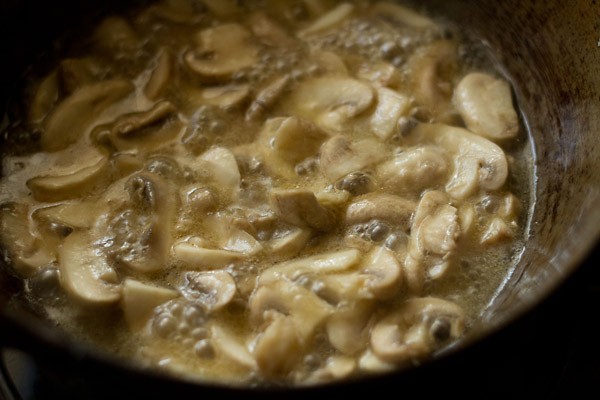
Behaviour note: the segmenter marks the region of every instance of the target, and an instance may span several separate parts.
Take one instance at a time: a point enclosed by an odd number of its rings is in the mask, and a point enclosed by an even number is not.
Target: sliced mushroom
[[[330,75],[322,77],[315,78],[304,81],[294,88],[286,100],[286,108],[298,115],[315,121],[320,127],[334,131],[340,131],[344,123],[350,119],[359,116],[371,106],[375,98],[374,91],[368,84],[349,77],[334,75]]]
[[[396,155],[391,159],[379,165],[377,169],[377,174],[378,180],[382,183],[386,190],[399,195],[410,194],[419,194],[424,190],[428,188],[434,188],[445,183],[451,171],[451,164],[448,155],[444,149],[436,146],[429,145],[425,145],[414,148],[408,149]]]
[[[354,11],[354,5],[349,3],[342,3],[337,6],[320,17],[309,25],[298,32],[298,36],[302,38],[334,28],[350,17]]]
[[[89,165],[74,165],[67,170],[63,170],[60,174],[40,176],[31,179],[26,182],[27,187],[31,190],[33,196],[36,200],[50,202],[76,198],[84,196],[93,190],[101,182],[109,177],[109,164],[106,157],[101,156],[95,160]]]
[[[430,19],[422,14],[415,11],[407,7],[395,3],[387,2],[377,2],[371,9],[372,14],[385,20],[392,22],[395,26],[398,24],[404,25],[413,28],[422,29],[435,28],[435,23]]]
[[[392,298],[400,291],[403,281],[402,268],[392,251],[383,246],[379,246],[370,251],[367,255],[360,270],[360,275],[366,275],[365,284],[366,289],[377,299],[384,300]]]
[[[54,152],[65,148],[76,141],[85,133],[104,110],[133,91],[134,87],[129,81],[121,80],[110,80],[82,87],[60,103],[45,120],[41,140],[42,148],[47,151]]]
[[[408,111],[410,104],[410,99],[394,90],[383,87],[377,88],[378,103],[370,122],[372,131],[376,136],[385,141],[393,135],[397,128],[399,119]]]
[[[361,252],[356,249],[344,249],[344,250],[329,252],[301,258],[295,259],[274,265],[263,272],[260,276],[258,281],[260,285],[267,285],[272,284],[283,278],[287,280],[294,281],[304,275],[315,276],[343,272],[348,270],[359,263],[361,259]]]
[[[454,91],[453,102],[463,119],[468,129],[472,132],[492,140],[501,140],[515,137],[519,130],[519,120],[512,101],[512,95],[510,86],[507,81],[497,78],[485,73],[475,72],[467,75],[461,80]]]
[[[271,254],[283,257],[292,257],[299,253],[309,241],[312,236],[311,230],[307,229],[298,228],[285,235],[271,240],[268,249]]]
[[[488,246],[497,244],[505,240],[513,238],[515,234],[514,232],[504,219],[498,217],[494,217],[491,221],[483,234],[481,238],[481,244],[484,245],[488,245]]]
[[[308,120],[296,117],[277,117],[266,121],[259,137],[260,149],[269,172],[275,175],[291,178],[295,178],[294,166],[303,160],[317,154],[322,143],[327,139],[328,135]]]
[[[263,11],[254,11],[249,17],[249,21],[250,27],[254,35],[265,45],[280,47],[293,46],[296,41],[283,27],[271,18]]]
[[[285,90],[290,79],[288,75],[281,75],[283,76],[277,77],[269,82],[257,92],[254,100],[249,107],[246,113],[246,119],[250,121],[259,119],[263,114],[273,107],[273,106],[281,96]]]
[[[220,325],[216,324],[211,326],[211,339],[215,346],[218,353],[223,356],[234,362],[236,366],[251,370],[257,370],[258,367],[255,359],[249,350],[247,345],[242,341],[234,333]]]
[[[450,258],[456,247],[458,238],[461,233],[457,209],[450,205],[450,200],[445,193],[438,191],[429,191],[423,195],[413,219],[409,244],[409,251],[404,264],[409,289],[416,293],[420,293],[423,287],[426,278],[436,280],[445,276],[450,266]]]
[[[99,80],[101,73],[100,68],[96,62],[91,58],[69,58],[61,61],[58,71],[64,92],[71,94],[81,87],[95,83]]]
[[[369,62],[363,63],[359,68],[357,72],[357,77],[368,81],[372,83],[374,87],[378,88],[385,87],[396,90],[400,88],[403,84],[403,78],[399,69],[392,64],[386,61],[377,61],[369,60]]]
[[[358,300],[360,301],[349,302],[335,312],[326,322],[326,332],[329,341],[334,348],[347,355],[353,355],[365,349],[368,341],[368,333],[367,325],[373,314],[374,304],[371,300]]]
[[[317,49],[311,53],[311,59],[323,74],[327,74],[347,76],[349,73],[344,61],[338,54],[332,51],[329,51]]]
[[[384,193],[372,192],[355,198],[347,208],[345,220],[346,225],[353,225],[375,220],[385,221],[397,227],[401,230],[407,231],[410,226],[412,216],[415,210],[416,205],[413,201],[394,195]]]
[[[348,378],[357,372],[358,368],[357,361],[352,357],[346,356],[334,355],[327,358],[324,365],[311,373],[308,378],[302,381],[302,385],[313,385],[321,383],[327,383]]]
[[[303,189],[273,189],[269,195],[270,203],[273,210],[279,218],[286,222],[299,227],[309,227],[319,231],[327,232],[333,229],[336,224],[336,219],[334,214],[319,203],[313,192]]]
[[[190,243],[180,242],[173,245],[173,254],[176,259],[184,264],[186,267],[196,269],[212,269],[223,268],[244,258],[244,254],[236,252],[224,250],[203,248]]]
[[[144,93],[149,100],[158,100],[165,93],[172,78],[174,68],[172,58],[168,50],[163,48],[158,54],[155,61],[155,65],[144,88]]]
[[[457,69],[458,57],[458,50],[455,42],[448,40],[439,40],[417,51],[408,62],[412,91],[416,105],[424,107],[431,116],[441,122],[452,120],[453,108],[451,102],[453,87],[454,75]]]
[[[250,298],[250,307],[251,319],[258,324],[268,319],[269,314],[275,311],[288,315],[292,318],[297,335],[303,341],[307,342],[313,338],[317,328],[323,324],[327,317],[331,315],[334,311],[333,307],[321,299],[315,294],[305,288],[288,281],[280,280],[267,285],[259,285]]]
[[[67,237],[59,249],[58,256],[61,285],[69,295],[86,303],[99,304],[116,303],[121,297],[121,287],[116,284],[117,279],[116,272],[109,266],[105,257],[99,257],[97,247],[89,231],[76,231]]]
[[[251,33],[244,27],[236,23],[228,23],[211,28],[207,28],[199,33],[196,38],[198,46],[195,50],[187,52],[184,57],[187,66],[194,72],[200,75],[219,79],[227,77],[240,70],[255,65],[258,61],[258,47],[254,41]]]
[[[160,305],[179,296],[178,292],[174,290],[143,283],[134,279],[126,278],[123,283],[121,304],[126,322],[131,330],[139,330],[143,328],[152,317],[155,308]]]
[[[376,323],[371,332],[371,337],[370,341],[373,352],[384,362],[396,364],[403,364],[412,361],[418,361],[430,356],[432,352],[451,340],[459,339],[464,331],[465,315],[461,308],[455,304],[441,299],[429,297],[408,299],[395,310]]]
[[[232,226],[229,227],[225,243],[221,246],[225,250],[241,253],[248,256],[255,255],[263,250],[263,246],[249,233],[241,229]]]
[[[281,377],[288,373],[292,370],[303,354],[307,345],[305,338],[299,337],[293,318],[276,312],[270,314],[270,321],[268,326],[260,335],[254,347],[254,356],[260,371],[268,377]]]
[[[58,100],[60,91],[59,84],[58,74],[56,70],[54,70],[41,80],[32,98],[28,113],[28,119],[30,122],[39,123],[50,113],[55,104]]]
[[[233,300],[237,290],[236,283],[230,273],[224,270],[213,270],[215,271],[187,272],[185,276],[186,283],[183,292],[184,296],[190,300],[198,301],[210,312],[214,312],[223,308]]]
[[[333,183],[351,173],[362,170],[366,167],[377,164],[386,156],[385,145],[374,139],[365,139],[356,141],[352,141],[343,135],[336,135],[321,145],[320,154],[320,166],[323,173],[328,180]]]
[[[454,172],[446,186],[446,191],[453,197],[457,199],[464,199],[475,193],[480,189],[487,190],[497,190],[503,186],[508,176],[508,164],[504,152],[499,146],[488,140],[461,128],[438,124],[420,124],[412,131],[415,136],[434,143],[443,148],[453,155],[454,161]]]
[[[234,108],[242,105],[248,99],[250,92],[250,86],[245,84],[237,85],[228,84],[230,85],[207,87],[197,92],[191,94],[194,98],[189,100],[190,102],[198,105],[204,105],[217,106],[226,109]]]
[[[220,188],[229,193],[238,188],[241,181],[241,177],[237,162],[232,152],[228,149],[224,147],[213,147],[201,155],[201,159],[207,162],[207,167],[208,167],[211,179],[220,186]]]
[[[102,202],[82,201],[71,201],[38,208],[32,213],[32,218],[39,224],[44,224],[48,226],[60,226],[75,229],[90,229],[94,224],[99,214],[105,212],[108,206]],[[94,213],[89,211],[94,209]]]

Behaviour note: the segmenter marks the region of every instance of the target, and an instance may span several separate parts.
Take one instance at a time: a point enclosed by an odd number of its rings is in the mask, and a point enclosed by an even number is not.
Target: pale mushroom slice
[[[217,106],[226,109],[230,109],[238,107],[246,103],[250,93],[250,86],[246,84],[228,84],[226,85],[206,87],[200,90],[190,90],[188,97],[189,104],[195,106],[204,105]]]
[[[31,100],[28,112],[28,121],[35,123],[39,123],[49,114],[59,98],[60,87],[59,83],[58,72],[54,69],[40,81]]]
[[[455,42],[448,40],[438,40],[419,50],[412,56],[408,63],[408,68],[412,91],[416,105],[424,108],[429,118],[444,122],[453,120],[454,111],[451,102],[454,81],[458,63],[458,48]]]
[[[270,205],[277,216],[282,220],[290,224],[300,227],[308,227],[323,232],[331,231],[336,225],[336,217],[334,213],[320,204],[312,191],[303,189],[273,189],[269,194]]]
[[[483,245],[490,246],[495,245],[509,239],[512,239],[515,235],[514,229],[503,219],[499,217],[494,217],[489,223],[486,229],[483,233],[480,242]]]
[[[215,146],[203,153],[200,157],[201,160],[205,161],[210,175],[210,179],[220,187],[217,188],[228,196],[233,195],[240,186],[241,180],[241,176],[237,161],[234,154],[228,148],[220,146]]]
[[[176,242],[172,248],[173,256],[186,267],[199,270],[223,268],[228,266],[245,258],[243,253],[218,249],[204,248],[188,242]]]
[[[366,111],[374,103],[375,93],[371,86],[364,82],[346,76],[328,75],[326,76],[309,79],[298,84],[291,92],[285,102],[285,108],[295,114],[312,120],[324,129],[339,133],[346,122]]]
[[[492,140],[502,140],[515,137],[519,130],[519,120],[513,104],[511,88],[507,81],[485,73],[473,72],[465,76],[456,87],[453,97],[454,104],[464,121],[468,129],[472,132]]]
[[[272,108],[283,94],[287,87],[290,79],[288,74],[276,77],[268,82],[257,91],[255,98],[250,105],[246,113],[246,118],[248,121],[259,120],[268,111]]]
[[[35,199],[39,201],[52,202],[82,197],[94,190],[103,180],[106,181],[110,178],[110,171],[108,159],[104,156],[100,156],[95,159],[91,159],[92,163],[86,166],[86,163],[73,165],[67,169],[61,170],[59,174],[39,176],[28,180],[26,184],[31,191]]]
[[[457,246],[457,241],[461,233],[458,217],[458,210],[450,204],[450,199],[444,192],[436,191],[429,191],[423,195],[413,219],[407,255],[404,265],[408,288],[415,293],[421,293],[426,279],[439,280],[447,274],[450,267],[450,259]]]
[[[148,99],[155,101],[164,95],[173,77],[174,69],[172,57],[169,51],[165,47],[159,51],[159,52],[154,61],[154,67],[146,84],[144,87],[144,93]]]
[[[65,148],[79,139],[93,124],[101,113],[106,109],[132,92],[135,86],[130,82],[123,80],[110,80],[85,86],[79,89],[60,103],[45,120],[41,137],[41,144],[44,151],[54,152]]]
[[[249,17],[250,28],[255,36],[265,45],[279,47],[293,46],[297,41],[286,31],[284,27],[274,20],[264,11],[254,11]]]
[[[294,166],[306,159],[317,154],[321,145],[329,136],[322,130],[309,120],[297,117],[275,117],[267,120],[264,125],[260,133],[258,140],[265,164],[270,173],[277,176],[285,177],[290,179],[295,177]]]
[[[280,237],[273,238],[267,245],[267,249],[270,254],[280,257],[292,257],[296,255],[306,246],[313,234],[310,229],[297,228]]]
[[[362,299],[357,301],[346,302],[332,315],[328,318],[325,326],[328,339],[331,345],[336,349],[346,355],[354,355],[364,350],[368,345],[368,335],[369,337],[368,323],[372,316],[376,305],[372,300],[366,300]]]
[[[365,289],[371,293],[376,298],[380,300],[386,300],[394,297],[400,292],[403,282],[403,269],[400,263],[395,256],[392,251],[382,246],[377,246],[367,254],[359,271],[360,275],[366,276],[365,283]]]
[[[236,366],[253,371],[258,369],[257,363],[248,346],[245,341],[229,329],[224,326],[215,323],[210,327],[211,337],[211,341],[214,345],[218,354],[226,358],[235,363]]]
[[[412,216],[417,206],[415,202],[402,197],[390,194],[377,192],[373,192],[355,198],[348,206],[346,210],[345,221],[346,225],[350,226],[375,220],[385,221],[403,231],[407,231],[410,226]]]
[[[281,279],[285,279],[291,281],[295,281],[304,276],[316,276],[343,272],[349,270],[361,261],[361,252],[356,249],[344,249],[295,259],[276,264],[264,271],[260,276],[258,280],[259,285],[266,285],[274,283]]]
[[[117,284],[117,277],[116,272],[108,263],[106,258],[98,255],[99,251],[98,247],[89,231],[76,231],[66,237],[58,252],[58,257],[60,276],[60,282],[65,291],[74,298],[85,303],[98,304],[108,304],[117,302],[121,297],[121,286]]]
[[[359,367],[356,359],[353,357],[341,355],[333,355],[327,358],[323,366],[314,371],[310,372],[310,375],[299,382],[302,385],[315,385],[321,383],[328,383],[333,381],[337,381],[351,377],[357,372]]]
[[[298,31],[298,37],[303,38],[331,29],[339,25],[350,17],[354,11],[355,7],[352,3],[343,2],[324,14],[314,21],[308,26]]]
[[[267,377],[281,377],[293,370],[296,364],[302,357],[308,344],[305,338],[300,337],[295,325],[293,317],[284,315],[278,312],[270,312],[267,326],[258,338],[254,347],[253,352],[259,370]]]
[[[131,278],[126,278],[123,283],[121,305],[126,322],[132,331],[138,331],[144,328],[151,319],[155,308],[162,304],[179,296],[180,294],[174,290],[145,283],[139,281]]]
[[[386,156],[386,148],[381,142],[375,139],[364,139],[354,141],[343,135],[336,135],[328,140],[321,146],[320,153],[320,168],[325,177],[332,183],[345,176],[351,173],[362,170],[367,167],[374,165],[383,160]]]
[[[428,17],[412,9],[396,3],[388,2],[377,2],[372,6],[371,11],[373,15],[383,19],[389,21],[395,25],[399,24],[418,29],[424,29],[435,28],[436,24]]]
[[[415,298],[407,300],[394,310],[375,324],[371,331],[370,343],[374,354],[384,362],[394,364],[404,364],[414,361],[420,361],[424,358],[429,357],[437,350],[450,341],[458,339],[463,335],[465,328],[465,314],[459,306],[449,301],[431,297]]]
[[[172,240],[172,233],[177,207],[175,190],[172,185],[162,178],[155,174],[142,172],[128,178],[124,186],[128,192],[132,209],[124,213],[137,214],[136,226],[140,231],[134,247],[128,252],[117,256],[118,262],[128,268],[138,273],[152,273],[165,269],[168,262]],[[127,234],[116,229],[116,234],[121,236]],[[123,241],[127,240],[127,236],[119,238]]]
[[[444,185],[448,178],[452,169],[451,160],[446,150],[438,146],[432,145],[422,145],[407,149],[394,156],[393,158],[378,165],[377,170],[377,175],[378,181],[382,183],[386,191],[399,195],[419,195],[424,190],[430,188],[435,188]]]
[[[465,129],[441,124],[419,124],[412,132],[416,138],[438,145],[448,151],[453,157],[454,170],[446,186],[446,191],[453,197],[460,200],[465,199],[480,190],[491,191],[500,189],[504,184],[508,175],[508,163],[504,151],[497,145],[489,140],[470,132]]]
[[[325,75],[329,74],[334,75],[348,76],[349,72],[347,67],[344,61],[336,52],[319,49],[313,49],[311,55],[311,59],[319,69],[320,72]]]
[[[236,282],[230,273],[224,270],[215,270],[213,271],[202,271],[186,272],[184,276],[185,280],[185,285],[182,291],[183,295],[189,300],[198,301],[203,305],[208,312],[212,313],[224,308],[232,301],[237,292]]]
[[[234,23],[227,23],[203,30],[196,36],[197,48],[184,54],[184,61],[190,70],[200,75],[217,79],[222,79],[230,76],[237,71],[253,66],[258,62],[258,53],[259,48],[250,32],[240,24]]]
[[[410,106],[410,99],[406,96],[394,90],[383,87],[378,87],[377,92],[378,103],[370,120],[371,129],[373,133],[383,141],[387,140],[396,132],[400,117],[406,114]]]

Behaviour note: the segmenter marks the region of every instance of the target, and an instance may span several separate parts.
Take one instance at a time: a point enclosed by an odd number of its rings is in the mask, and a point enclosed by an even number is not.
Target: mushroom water
[[[513,267],[522,247],[529,196],[527,138],[513,103],[510,84],[461,31],[401,4],[390,2],[166,0],[102,20],[42,74],[27,77],[19,114],[4,133],[6,144],[0,186],[0,239],[5,257],[25,283],[25,296],[67,333],[152,368],[198,380],[243,386],[272,385],[303,386],[398,370],[437,356],[440,351],[466,336]]]

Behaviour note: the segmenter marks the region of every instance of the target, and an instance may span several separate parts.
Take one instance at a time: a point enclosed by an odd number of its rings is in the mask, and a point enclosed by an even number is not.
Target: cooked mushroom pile
[[[77,51],[67,52],[39,79],[29,78],[24,114],[5,133],[13,152],[4,155],[0,193],[0,232],[3,251],[17,274],[24,279],[28,298],[62,326],[150,366],[203,380],[249,385],[266,384],[307,385],[402,368],[428,360],[464,336],[511,269],[523,238],[528,179],[520,151],[525,140],[509,84],[481,55],[473,57],[458,31],[394,2],[166,0],[127,15],[104,18]]]

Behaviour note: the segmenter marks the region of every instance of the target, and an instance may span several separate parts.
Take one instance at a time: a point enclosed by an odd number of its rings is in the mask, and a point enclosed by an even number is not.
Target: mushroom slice
[[[376,164],[382,160],[386,155],[385,146],[375,139],[368,139],[353,141],[342,135],[336,135],[321,145],[320,154],[320,166],[323,173],[328,180],[333,183],[347,175],[353,172],[359,171],[369,166]]]
[[[253,351],[258,367],[264,375],[271,377],[282,376],[291,371],[304,353],[306,345],[304,338],[300,337],[296,329],[293,318],[273,311],[270,315],[270,323],[258,338]]]
[[[381,246],[377,246],[367,255],[363,264],[360,270],[360,274],[368,277],[365,281],[366,288],[375,298],[383,300],[389,299],[395,296],[399,291],[403,282],[402,268],[399,262],[391,251],[385,247]]]
[[[154,67],[144,88],[144,93],[149,100],[156,100],[165,93],[173,74],[173,63],[171,55],[167,49],[163,48],[159,52],[156,58]]]
[[[298,228],[282,236],[271,240],[268,249],[271,254],[282,257],[292,257],[299,253],[302,248],[306,245],[312,236],[311,230],[307,229]]]
[[[229,251],[238,252],[248,256],[255,255],[263,249],[262,245],[249,233],[241,229],[232,226],[228,228],[228,233],[226,236],[226,241],[222,248]]]
[[[260,285],[267,285],[278,281],[283,278],[294,281],[305,275],[322,275],[343,272],[348,270],[359,263],[361,259],[361,254],[359,250],[355,249],[346,249],[338,251],[329,252],[292,260],[277,264],[266,270],[261,274],[258,281]]]
[[[323,74],[327,74],[347,76],[349,73],[344,61],[336,52],[316,49],[312,51],[311,58],[315,64]]]
[[[399,118],[408,111],[410,104],[410,99],[394,90],[383,87],[377,88],[378,103],[374,113],[371,118],[370,122],[372,132],[383,141],[389,139],[397,129]]]
[[[117,302],[121,297],[121,287],[116,284],[116,273],[108,264],[106,258],[98,256],[98,250],[89,231],[76,231],[66,237],[58,252],[58,256],[61,286],[73,297],[86,303],[99,304],[105,304]]]
[[[31,101],[28,113],[28,119],[30,122],[39,123],[48,115],[58,100],[60,91],[59,84],[58,74],[56,70],[54,70],[41,80]]]
[[[215,324],[211,326],[211,338],[219,354],[224,356],[237,364],[235,365],[251,370],[257,370],[258,368],[255,359],[244,342],[240,340],[229,330],[219,325]]]
[[[486,245],[494,245],[504,240],[513,238],[514,234],[513,230],[502,218],[496,217],[491,220],[486,230],[483,234],[481,240],[481,244]]]
[[[254,35],[264,44],[270,46],[282,47],[293,46],[296,41],[293,37],[289,35],[283,27],[271,18],[263,11],[255,11],[249,17],[250,27]]]
[[[31,191],[35,200],[49,202],[77,198],[83,196],[93,190],[101,180],[103,178],[107,178],[108,172],[108,161],[106,157],[101,157],[92,164],[87,166],[76,165],[72,166],[72,170],[62,171],[64,173],[57,175],[51,175],[39,176],[31,179],[26,182],[27,186]]]
[[[241,84],[243,85],[231,85],[208,87],[201,90],[198,94],[197,99],[192,100],[193,102],[197,101],[201,104],[216,106],[229,109],[240,105],[246,101],[250,93],[250,89],[249,85]]]
[[[270,203],[272,208],[279,218],[286,222],[299,227],[309,227],[319,231],[326,232],[331,230],[335,227],[336,221],[334,214],[320,204],[312,191],[301,189],[272,189],[269,195]]]
[[[251,104],[246,113],[246,119],[250,121],[259,119],[260,117],[274,105],[284,92],[290,80],[289,75],[282,75],[269,82],[262,88],[257,93],[254,100]]]
[[[298,32],[298,37],[302,38],[334,28],[350,17],[354,10],[354,5],[349,3],[342,3],[337,6],[320,17],[309,25]]]
[[[296,117],[277,117],[266,121],[260,135],[259,139],[261,152],[262,152],[269,172],[274,174],[291,178],[295,176],[293,170],[294,165],[309,157],[313,156],[317,154],[321,145],[328,137],[326,133],[308,120]]]
[[[464,331],[465,315],[461,308],[455,304],[444,300],[430,297],[408,299],[396,309],[376,323],[371,332],[370,344],[373,351],[382,361],[395,364],[403,364],[430,356],[432,352],[451,340],[459,339]]]
[[[81,230],[91,228],[94,224],[99,213],[105,212],[108,206],[101,202],[79,201],[71,201],[38,208],[32,213],[32,217],[36,222],[50,226],[55,226],[59,225],[64,227],[68,227]],[[94,213],[89,211],[94,209]]]
[[[455,42],[447,40],[439,40],[417,51],[408,62],[412,89],[416,105],[424,107],[430,113],[432,118],[437,118],[443,122],[451,117],[453,113],[451,102],[453,87],[454,74],[456,73],[458,60],[458,50]]]
[[[374,304],[372,300],[359,300],[346,303],[331,316],[328,319],[326,323],[326,332],[329,341],[334,348],[347,355],[353,355],[365,349],[368,342],[368,332],[367,325],[370,319],[373,314]]]
[[[176,193],[172,186],[163,179],[154,174],[144,172],[133,176],[126,182],[125,186],[129,192],[131,200],[134,204],[134,210],[143,214],[144,218],[142,223],[140,236],[138,240],[139,248],[126,255],[119,257],[119,261],[136,272],[148,273],[158,271],[166,267],[168,261],[172,239],[172,228],[177,207],[176,202]]]
[[[327,358],[324,365],[311,373],[307,378],[301,382],[304,385],[313,385],[321,383],[328,383],[335,380],[341,380],[349,377],[356,373],[358,369],[357,361],[352,357],[346,356],[335,355]]]
[[[293,113],[311,119],[323,128],[339,132],[346,121],[361,114],[371,106],[375,97],[373,89],[368,84],[346,76],[329,75],[322,77],[314,78],[300,83],[291,93],[286,102],[286,107]]]
[[[463,119],[468,129],[472,132],[492,140],[501,140],[515,137],[519,130],[519,122],[517,114],[513,105],[510,85],[505,80],[497,78],[485,73],[475,72],[467,75],[461,80],[454,91],[453,102]]]
[[[41,144],[44,151],[54,152],[65,148],[76,141],[85,133],[104,110],[133,91],[134,87],[131,82],[123,80],[110,80],[85,86],[79,89],[60,103],[44,122],[44,129],[41,136]]]
[[[409,251],[405,261],[405,270],[408,286],[413,292],[418,293],[422,290],[425,277],[432,279],[440,279],[445,275],[449,267],[449,259],[456,245],[460,231],[460,225],[458,219],[458,212],[456,208],[450,205],[450,200],[445,193],[438,191],[431,191],[424,194],[415,213],[411,229],[411,235],[409,243]]]
[[[268,320],[269,315],[274,311],[279,312],[292,318],[297,335],[303,342],[307,342],[314,337],[316,330],[334,311],[333,307],[321,299],[315,294],[305,288],[288,281],[280,280],[266,285],[259,285],[250,298],[249,303],[251,318],[258,323]]]
[[[398,195],[409,194],[420,194],[424,189],[435,187],[445,182],[451,170],[451,165],[447,152],[441,147],[430,145],[426,145],[408,149],[396,155],[391,159],[379,165],[377,169],[378,180],[382,183],[387,190]]]
[[[421,29],[434,28],[436,25],[432,20],[409,8],[392,2],[378,2],[371,8],[372,14],[385,20],[391,22],[395,27],[398,24],[407,26],[413,28]]]
[[[245,28],[239,24],[235,23],[228,23],[201,31],[196,37],[198,46],[195,50],[187,52],[184,57],[185,62],[189,69],[198,74],[204,76],[216,78],[224,78],[229,76],[239,70],[255,65],[258,61],[258,48],[251,33]]]
[[[123,310],[125,319],[131,330],[139,330],[143,328],[152,317],[155,308],[160,305],[179,296],[178,292],[173,290],[144,283],[130,278],[126,278],[123,283],[121,306]]]
[[[446,191],[453,197],[460,200],[464,199],[475,193],[479,188],[487,191],[500,189],[504,184],[508,175],[508,163],[504,151],[497,145],[487,139],[461,128],[440,124],[420,124],[412,131],[415,136],[427,141],[432,142],[445,149],[454,156],[454,172],[446,186]]]
[[[230,193],[240,187],[241,177],[237,162],[233,153],[228,149],[224,147],[213,147],[201,155],[200,159],[206,161],[211,179],[220,186],[220,188]]]
[[[351,204],[347,207],[345,221],[346,225],[353,225],[374,220],[379,220],[388,222],[402,230],[407,231],[410,226],[412,216],[416,206],[415,202],[406,199],[399,196],[383,193],[373,192],[355,198]]]
[[[376,61],[370,60],[362,64],[361,64],[357,72],[357,77],[364,80],[371,82],[375,88],[385,87],[397,89],[403,85],[403,79],[400,70],[398,69],[392,64],[386,61]]]
[[[173,254],[176,259],[181,262],[187,267],[196,269],[223,268],[244,258],[244,254],[236,252],[224,250],[203,248],[186,242],[180,242],[173,245]]]
[[[237,291],[236,283],[230,273],[224,270],[217,270],[213,271],[189,272],[185,274],[186,285],[182,291],[184,296],[189,300],[198,301],[205,306],[209,312],[217,311],[223,308],[231,302]]]

